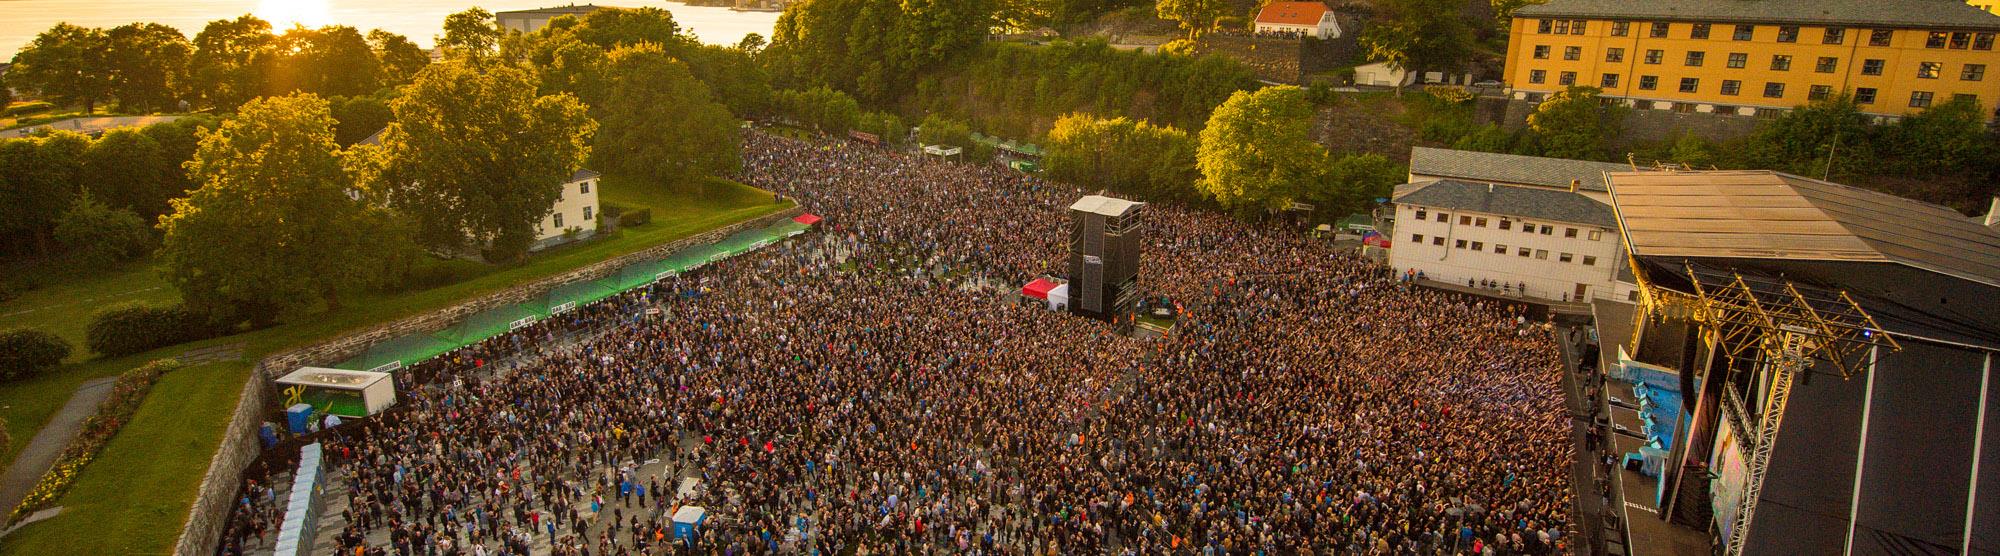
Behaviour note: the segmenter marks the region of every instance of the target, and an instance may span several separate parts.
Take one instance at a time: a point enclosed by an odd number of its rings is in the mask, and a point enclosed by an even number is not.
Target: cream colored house
[[[1409,183],[1396,188],[1393,201],[1397,208],[1389,263],[1400,275],[1421,273],[1425,278],[1460,286],[1492,281],[1495,292],[1558,301],[1601,299],[1628,301],[1635,286],[1619,279],[1624,260],[1616,223],[1604,185],[1605,171],[1632,171],[1628,165],[1417,147],[1413,150]]]
[[[600,208],[598,201],[598,186],[600,173],[586,169],[577,171],[564,183],[551,213],[543,218],[537,225],[535,241],[530,247],[531,251],[591,237],[596,233]]]

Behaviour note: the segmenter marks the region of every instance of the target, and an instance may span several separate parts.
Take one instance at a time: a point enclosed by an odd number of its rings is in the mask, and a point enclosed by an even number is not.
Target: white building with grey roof
[[[1399,274],[1456,285],[1490,289],[1500,294],[1556,301],[1631,300],[1634,286],[1618,279],[1623,257],[1615,220],[1604,185],[1605,171],[1631,171],[1630,165],[1417,147],[1413,150],[1409,183],[1396,188],[1393,200],[1396,210],[1389,261]]]

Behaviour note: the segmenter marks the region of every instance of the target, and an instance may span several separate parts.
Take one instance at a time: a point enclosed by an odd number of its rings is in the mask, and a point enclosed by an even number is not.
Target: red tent
[[[822,221],[822,218],[816,215],[809,213],[803,213],[792,220],[792,221],[807,225],[814,225]]]
[[[1049,292],[1059,285],[1045,278],[1038,278],[1023,287],[1022,294],[1037,299],[1048,300]]]

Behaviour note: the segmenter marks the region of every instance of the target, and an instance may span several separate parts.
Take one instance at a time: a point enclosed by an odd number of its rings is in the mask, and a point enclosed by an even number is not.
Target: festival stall
[[[302,367],[276,381],[290,397],[292,402],[310,405],[317,411],[347,417],[364,417],[376,414],[394,404],[396,400],[394,384],[390,373],[307,367]]]
[[[1023,287],[1022,296],[1029,298],[1039,300],[1052,310],[1067,310],[1068,300],[1069,284],[1057,282],[1048,278],[1038,278]]]

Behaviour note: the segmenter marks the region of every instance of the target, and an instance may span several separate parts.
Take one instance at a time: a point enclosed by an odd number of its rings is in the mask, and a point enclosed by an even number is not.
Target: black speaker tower
[[[1070,260],[1070,308],[1073,313],[1110,322],[1129,317],[1135,308],[1138,294],[1138,274],[1143,226],[1143,203],[1102,196],[1092,195],[1080,199],[1070,207],[1073,223]]]

